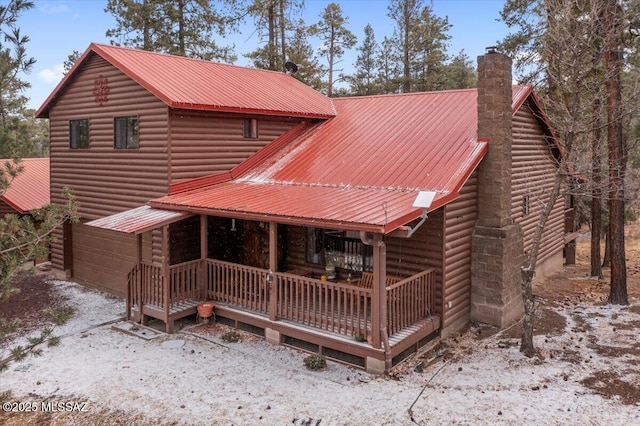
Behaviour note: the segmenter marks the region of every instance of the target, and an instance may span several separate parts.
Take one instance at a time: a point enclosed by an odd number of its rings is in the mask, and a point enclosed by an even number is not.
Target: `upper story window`
[[[71,149],[89,149],[89,119],[83,119],[81,120],[70,120],[69,123],[70,145]]]
[[[258,123],[257,119],[253,118],[251,119],[244,119],[244,138],[255,139],[259,138],[258,137]]]
[[[139,147],[138,132],[138,116],[128,116],[126,117],[118,117],[114,118],[114,147],[117,149],[136,149]]]

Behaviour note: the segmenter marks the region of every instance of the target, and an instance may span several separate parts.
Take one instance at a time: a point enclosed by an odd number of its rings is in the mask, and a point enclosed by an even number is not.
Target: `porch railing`
[[[147,305],[168,313],[186,300],[197,300],[202,298],[201,288],[204,278],[201,261],[197,260],[169,267],[168,271],[169,283],[168,289],[165,289],[163,271],[163,267],[146,262],[142,262],[131,270],[128,275],[127,304],[127,317],[131,316],[130,310],[131,306]]]
[[[194,260],[169,267],[170,297],[170,305],[174,305],[184,300],[198,300],[203,298],[204,294],[204,285],[203,262],[200,260]]]
[[[362,288],[347,284],[334,283],[285,273],[274,273],[276,291],[278,296],[277,311],[276,315],[279,319],[283,319],[344,335],[366,338],[370,320],[371,289]]]
[[[164,307],[165,302],[164,291],[164,280],[161,267],[148,263],[142,262],[140,265],[140,277],[142,290],[141,295],[141,300],[144,305],[152,305],[156,307]]]
[[[366,337],[371,331],[372,289],[359,287],[346,283],[336,283],[280,272],[274,273],[271,292],[268,283],[269,270],[261,269],[207,258],[172,266],[167,271],[169,286],[165,288],[162,267],[144,261],[129,273],[127,293],[127,317],[130,318],[132,306],[150,305],[167,313],[186,300],[209,299],[264,314],[271,314],[272,318],[290,321],[315,328],[353,337]],[[435,269],[429,269],[387,287],[387,328],[390,336],[433,314],[435,301]],[[277,298],[273,303],[275,315],[270,305],[271,297]]]
[[[435,281],[436,275],[435,270],[431,268],[410,277],[390,286],[386,287],[387,293],[387,326],[389,335],[392,335],[409,326],[433,314],[435,302]]]
[[[269,293],[267,283],[268,271],[263,269],[227,262],[218,260],[206,259],[207,282],[206,295],[213,300],[263,313],[269,313]]]

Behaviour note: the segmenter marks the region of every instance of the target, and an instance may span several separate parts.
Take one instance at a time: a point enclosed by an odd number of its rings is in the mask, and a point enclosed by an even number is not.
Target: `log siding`
[[[167,194],[169,185],[173,182],[228,170],[236,165],[298,123],[300,119],[259,117],[259,136],[256,140],[243,138],[242,116],[198,111],[172,110],[160,100],[99,56],[92,54],[52,105],[49,113],[51,150],[51,201],[58,204],[64,203],[63,188],[71,188],[78,202],[78,214],[83,222],[102,217],[140,206],[149,200]],[[73,265],[66,265],[62,228],[53,233],[57,240],[52,246],[52,266],[61,272],[67,267],[70,275],[92,286],[104,289],[118,295],[123,295],[127,272],[133,267],[136,252],[129,250],[119,251],[118,245],[123,243],[122,237],[116,233],[102,234],[79,224],[72,226]],[[139,149],[115,149],[114,144],[114,117],[137,116],[139,128]],[[89,123],[89,149],[70,149],[69,120],[87,119]],[[157,263],[161,261],[159,233],[155,232],[151,235],[143,236],[143,258]],[[106,102],[98,104],[93,92],[97,79],[106,79],[109,89]],[[90,243],[92,240],[101,242],[104,247],[113,247],[112,252]],[[113,277],[109,275],[113,260],[117,259]]]
[[[454,329],[466,323],[469,317],[471,298],[471,247],[475,224],[477,219],[477,199],[478,189],[477,172],[474,172],[460,192],[460,197],[445,207],[445,239],[444,274],[445,278],[443,292],[444,297],[442,326],[443,330]],[[447,304],[451,302],[451,307]]]
[[[168,166],[166,153],[167,109],[163,103],[101,58],[93,56],[55,103],[50,112],[51,169],[55,171],[51,176],[51,197],[53,203],[63,203],[62,188],[67,187],[72,189],[78,201],[78,214],[84,219],[94,219],[139,206],[149,199],[166,194],[168,185],[166,171]],[[123,150],[114,148],[114,118],[121,116],[139,116],[139,149]],[[88,149],[71,149],[69,145],[69,121],[83,118],[89,119],[89,135],[90,141]],[[106,78],[110,89],[107,102],[100,107],[93,96],[94,81],[101,76]]]
[[[173,110],[170,115],[171,124],[170,129],[171,153],[171,183],[191,178],[227,171],[240,163],[297,124],[299,119],[258,118],[258,139],[248,139],[243,137],[243,121],[245,117],[235,115],[195,111]]]
[[[512,176],[512,192],[511,215],[514,221],[522,226],[525,253],[530,253],[534,231],[544,204],[549,201],[549,193],[553,187],[557,163],[551,152],[542,126],[539,119],[526,102],[513,117]],[[564,229],[564,204],[561,197],[556,202],[546,225],[542,238],[537,264],[539,265],[550,257],[562,250],[564,243],[563,239]],[[526,197],[530,205],[525,210]],[[524,214],[527,209],[529,214]]]
[[[71,188],[78,201],[78,213],[83,221],[94,219],[139,206],[152,198],[166,194],[168,185],[166,171],[168,166],[166,150],[167,108],[163,103],[103,59],[95,55],[88,58],[86,64],[76,75],[72,83],[61,93],[49,113],[51,151],[51,202],[61,204],[65,202],[62,193],[64,187]],[[72,240],[73,265],[70,271],[75,278],[118,295],[123,295],[124,287],[113,283],[117,280],[122,283],[126,278],[126,268],[133,264],[135,252],[128,250],[120,251],[117,247],[122,237],[115,233],[101,234],[80,224],[74,224],[72,233],[77,233]],[[137,116],[139,124],[139,149],[114,149],[114,117]],[[89,149],[71,149],[69,139],[69,120],[89,119]],[[53,233],[57,240],[52,244],[52,266],[58,270],[64,270],[64,249],[62,228]],[[109,90],[106,103],[98,105],[93,94],[95,82],[100,76],[107,79]],[[110,257],[120,258],[123,252],[128,259],[115,268],[115,276],[109,277]],[[113,251],[106,252],[91,240],[105,242],[105,247],[114,247]]]

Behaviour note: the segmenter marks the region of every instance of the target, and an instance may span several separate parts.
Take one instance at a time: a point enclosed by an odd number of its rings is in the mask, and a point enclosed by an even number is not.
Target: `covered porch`
[[[278,333],[277,344],[292,339],[362,358],[368,356],[380,359],[380,354],[385,354],[392,359],[439,329],[439,317],[433,314],[435,299],[435,269],[429,269],[388,286],[384,285],[382,292],[360,286],[358,281],[328,281],[282,272],[278,272],[207,258],[171,266],[166,268],[143,262],[130,271],[127,287],[127,318],[145,323],[149,317],[166,321],[166,331],[172,334],[174,320],[196,314],[197,304],[205,300],[214,302],[216,315],[260,329],[268,339],[273,340],[273,332]]]
[[[264,336],[270,342],[294,346],[377,372],[385,371],[437,335],[440,325],[436,299],[437,271],[431,268],[400,274],[395,268],[392,275],[387,274],[386,244],[382,235],[362,232],[360,247],[369,246],[371,255],[359,271],[339,274],[333,279],[321,276],[322,269],[289,268],[281,258],[278,231],[287,229],[287,225],[273,222],[262,223],[268,236],[268,245],[263,254],[268,259],[265,265],[258,267],[212,257],[212,245],[223,246],[232,245],[227,239],[209,235],[208,216],[156,210],[145,207],[142,211],[122,213],[138,217],[133,233],[137,234],[138,258],[128,277],[126,287],[126,314],[128,319],[145,324],[151,317],[164,321],[167,333],[173,333],[176,319],[196,315],[198,304],[204,301],[213,301],[217,320]],[[199,223],[199,230],[191,230],[191,243],[200,237],[199,258],[171,264],[170,250],[175,249],[169,226],[188,218]],[[160,261],[143,258],[143,233],[160,234]],[[152,220],[140,220],[146,214],[161,215]],[[110,226],[124,230],[112,216]],[[353,242],[343,250],[355,250]]]

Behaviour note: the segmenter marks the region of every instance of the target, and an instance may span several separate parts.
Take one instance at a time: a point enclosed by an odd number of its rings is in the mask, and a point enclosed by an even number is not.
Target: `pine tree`
[[[232,62],[236,59],[232,46],[220,46],[214,41],[237,29],[236,2],[227,0],[225,13],[216,10],[214,2],[194,0],[108,0],[105,11],[115,16],[117,27],[106,31],[106,36],[111,38],[111,42],[116,45],[133,47],[145,50],[210,60]]]
[[[365,37],[361,44],[357,49],[359,53],[356,60],[355,67],[355,74],[349,78],[350,86],[350,93],[353,95],[372,95],[381,93],[382,90],[377,79],[378,73],[378,64],[377,57],[378,47],[373,29],[369,23],[364,29]]]
[[[420,18],[420,12],[423,7],[423,0],[391,0],[388,10],[388,16],[395,21],[396,25],[393,37],[394,42],[393,46],[397,49],[402,71],[401,78],[402,78],[401,85],[402,91],[406,93],[412,91],[412,61],[415,49],[413,44],[415,40],[414,34]]]
[[[292,37],[287,45],[287,59],[298,66],[298,70],[292,76],[311,87],[319,91],[322,87],[322,77],[325,72],[308,39],[308,28],[301,19],[296,26]]]
[[[29,83],[21,79],[19,75],[29,73],[35,63],[35,59],[26,55],[26,46],[29,41],[29,37],[22,34],[17,26],[17,21],[21,13],[31,9],[34,5],[32,1],[16,0],[10,0],[8,4],[0,5],[0,136],[4,142],[8,139],[15,138],[17,130],[9,117],[22,114],[26,106],[27,98],[22,95],[23,91],[30,87]]]
[[[287,43],[287,34],[293,32],[293,37],[298,37],[299,42],[301,34],[297,30],[306,27],[301,20],[296,21],[298,25],[294,28],[291,18],[298,15],[303,7],[303,1],[275,0],[251,0],[246,12],[254,18],[256,30],[264,45],[244,56],[253,60],[254,66],[258,68],[279,71],[285,71],[284,65],[291,58],[287,58],[289,50]]]
[[[448,60],[447,47],[451,36],[447,34],[451,27],[447,18],[441,18],[434,15],[431,6],[425,6],[420,13],[420,17],[411,36],[412,44],[411,75],[413,91],[429,91],[442,90],[445,85],[445,64]]]
[[[324,10],[321,16],[321,20],[312,27],[312,34],[319,36],[323,46],[319,50],[321,55],[327,57],[328,69],[328,76],[326,84],[328,97],[333,96],[333,87],[337,79],[333,78],[337,70],[336,66],[345,52],[345,49],[349,49],[354,46],[357,40],[354,34],[346,27],[349,20],[342,15],[342,10],[338,4],[334,3],[330,3]]]
[[[466,53],[462,50],[447,64],[443,67],[444,84],[443,89],[449,90],[454,89],[463,89],[475,87],[477,82],[477,74],[473,66],[473,64]]]
[[[377,78],[377,82],[383,94],[400,93],[402,79],[399,66],[399,58],[395,53],[394,44],[394,40],[385,36],[378,51],[377,60],[377,65],[378,71]]]

